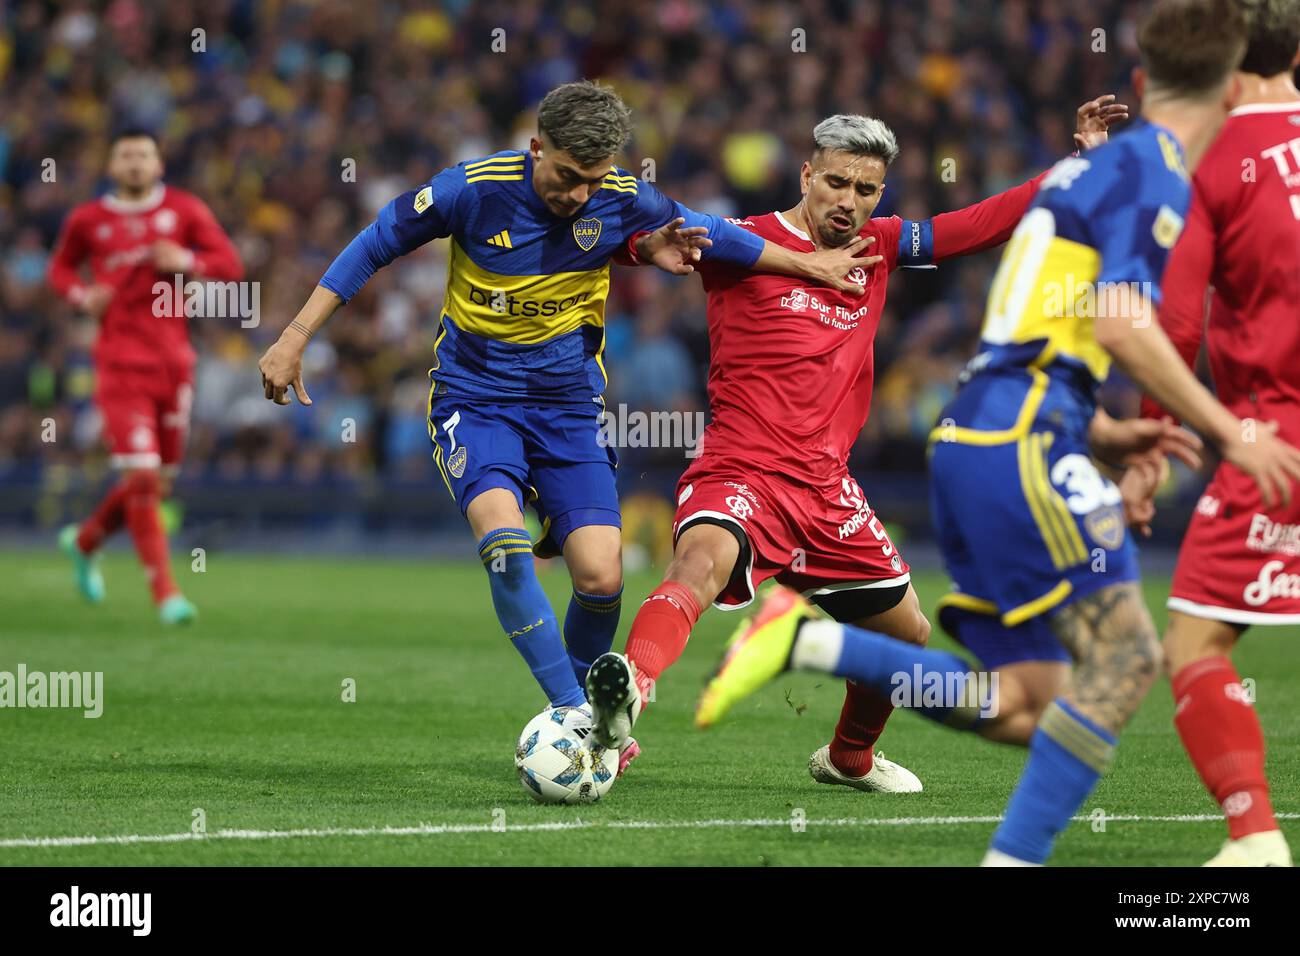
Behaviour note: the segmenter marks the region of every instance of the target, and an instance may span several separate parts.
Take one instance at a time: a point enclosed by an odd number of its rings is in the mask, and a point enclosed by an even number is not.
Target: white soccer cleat
[[[981,867],[1041,867],[1041,864],[1023,860],[989,847],[981,863]]]
[[[1289,867],[1293,865],[1288,845],[1280,830],[1253,833],[1238,839],[1226,841],[1217,855],[1202,866],[1208,867],[1257,867],[1270,866]]]
[[[812,753],[809,762],[809,773],[817,783],[845,785],[866,792],[914,793],[923,791],[922,783],[913,772],[890,760],[886,760],[881,752],[874,755],[872,770],[860,777],[852,777],[844,774],[835,768],[830,758],[829,744]]]
[[[585,688],[593,719],[593,737],[601,746],[622,751],[627,745],[634,725],[642,709],[642,700],[635,681],[635,666],[622,654],[608,652],[598,657],[590,667],[585,684]]]

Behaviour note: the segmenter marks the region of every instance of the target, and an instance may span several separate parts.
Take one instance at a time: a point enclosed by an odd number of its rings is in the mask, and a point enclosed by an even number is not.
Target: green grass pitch
[[[468,564],[208,555],[205,573],[183,572],[182,585],[202,611],[197,626],[178,632],[161,630],[146,599],[141,571],[120,551],[105,561],[110,600],[97,609],[79,602],[63,559],[55,553],[0,554],[0,669],[103,671],[105,705],[99,720],[68,710],[0,709],[0,865],[492,864],[959,865],[978,863],[994,823],[974,819],[1001,814],[1024,753],[940,728],[908,713],[896,714],[878,747],[923,778],[922,795],[871,795],[812,783],[805,766],[810,752],[829,739],[842,699],[840,683],[811,675],[787,675],[739,708],[726,724],[705,735],[690,727],[694,700],[738,616],[707,611],[683,658],[659,683],[659,697],[637,729],[645,754],[600,804],[586,807],[536,806],[519,785],[511,759],[517,733],[545,702],[495,622],[481,568]],[[1169,688],[1162,680],[1122,739],[1117,763],[1084,809],[1119,816],[1098,833],[1089,822],[1074,822],[1060,840],[1054,863],[1066,865],[1196,865],[1211,856],[1224,836],[1221,822],[1150,819],[1217,813],[1173,735]],[[1255,679],[1277,811],[1300,812],[1300,628],[1251,631],[1237,655],[1241,674]],[[637,604],[658,579],[648,572],[627,581],[620,648]],[[29,846],[32,837],[170,836],[167,840]],[[922,606],[931,609],[945,584],[937,574],[918,574]],[[564,608],[568,578],[558,566],[543,576],[556,607]],[[1160,623],[1166,581],[1156,580],[1146,593]],[[201,811],[209,838],[190,839],[196,809]],[[1293,847],[1300,843],[1300,819],[1283,822]],[[356,681],[356,702],[342,701],[346,678]],[[424,830],[384,835],[385,826]]]

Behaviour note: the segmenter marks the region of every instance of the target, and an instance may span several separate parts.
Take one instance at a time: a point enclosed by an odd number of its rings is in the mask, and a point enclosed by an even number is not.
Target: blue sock
[[[619,624],[622,587],[612,595],[596,595],[574,590],[564,622],[564,638],[572,668],[579,684],[583,684],[592,662],[600,655],[610,650]]]
[[[501,625],[527,664],[553,706],[571,706],[585,703],[585,695],[575,679],[554,612],[535,574],[530,539],[527,531],[521,528],[503,528],[489,533],[479,542],[478,551],[487,571],[494,607]]]
[[[1092,791],[1113,756],[1117,738],[1081,714],[1062,698],[1057,698],[1045,711],[1030,742],[1029,755],[1019,782],[1009,801],[1004,820],[992,837],[991,848],[1021,860],[1034,863],[1045,863],[1056,839]]]
[[[970,663],[957,655],[904,642],[870,630],[828,621],[813,621],[804,624],[800,630],[793,664],[822,670],[873,688],[903,707],[932,720],[961,729],[971,729],[996,703],[991,697],[991,683],[986,675],[977,674]]]

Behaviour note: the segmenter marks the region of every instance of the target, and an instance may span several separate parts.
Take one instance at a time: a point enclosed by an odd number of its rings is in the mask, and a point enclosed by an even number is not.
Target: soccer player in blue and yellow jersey
[[[1064,160],[1050,172],[1010,241],[991,289],[978,352],[932,436],[933,518],[956,591],[940,602],[940,620],[998,679],[982,681],[962,658],[830,621],[811,620],[807,603],[790,591],[774,592],[753,624],[743,625],[701,701],[696,722],[710,726],[741,698],[787,667],[824,671],[866,683],[932,719],[1029,748],[1029,758],[984,862],[991,865],[1043,864],[1057,836],[1086,799],[1113,756],[1117,735],[1137,709],[1159,671],[1159,644],[1138,583],[1136,551],[1126,531],[1126,517],[1139,521],[1167,452],[1194,460],[1195,446],[1168,422],[1116,421],[1097,410],[1096,392],[1113,361],[1260,485],[1266,500],[1300,476],[1300,452],[1230,413],[1191,375],[1155,319],[1165,261],[1181,230],[1190,200],[1189,173],[1214,138],[1236,96],[1235,69],[1245,48],[1245,25],[1234,0],[1160,0],[1145,20],[1138,37],[1143,59],[1133,81],[1144,102],[1136,127],[1084,155]],[[1127,466],[1119,487],[1098,470],[1093,457]]]
[[[847,278],[864,243],[825,253],[800,254],[764,240],[717,217],[694,213],[612,163],[631,135],[630,111],[611,89],[585,81],[555,88],[539,104],[538,131],[527,151],[505,151],[449,168],[389,203],[334,261],[298,315],[260,361],[266,398],[287,405],[290,386],[303,404],[311,404],[301,378],[301,357],[310,336],[382,266],[433,239],[452,238],[446,286],[430,375],[429,427],[441,476],[473,530],[499,621],[554,706],[584,704],[582,681],[592,659],[609,649],[617,627],[622,584],[619,504],[615,489],[615,454],[599,440],[606,372],[602,356],[610,261],[638,233],[637,255],[679,275],[704,255],[744,266],[794,274],[862,294]],[[574,591],[562,631],[533,570],[533,554],[564,555]],[[543,519],[543,537],[535,548],[523,526],[523,507],[531,501]]]

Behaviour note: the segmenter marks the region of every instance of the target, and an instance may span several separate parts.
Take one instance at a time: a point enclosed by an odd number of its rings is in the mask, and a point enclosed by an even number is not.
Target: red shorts
[[[844,590],[867,588],[894,588],[910,582],[909,569],[847,470],[828,485],[816,488],[760,472],[743,473],[730,466],[700,457],[678,482],[674,539],[690,524],[710,520],[741,529],[750,546],[746,567],[739,567],[713,605],[727,611],[744,607],[754,599],[757,586],[769,578],[814,597]]]
[[[1300,623],[1300,498],[1293,498],[1290,508],[1265,509],[1255,482],[1231,465],[1221,465],[1199,502],[1182,544],[1167,607],[1190,615],[1244,625]]]
[[[193,368],[188,365],[150,369],[110,365],[97,368],[95,399],[103,419],[103,432],[111,463],[119,468],[175,468],[179,466],[189,426],[193,389]]]

